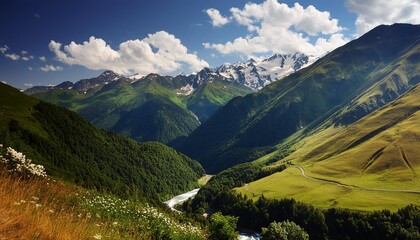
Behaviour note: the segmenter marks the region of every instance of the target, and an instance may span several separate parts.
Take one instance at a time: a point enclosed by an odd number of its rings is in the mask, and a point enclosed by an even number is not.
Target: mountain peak
[[[107,70],[105,71],[97,77],[100,78],[102,77],[103,79],[104,77],[107,78],[113,78],[120,77],[122,76],[116,73],[111,70]]]

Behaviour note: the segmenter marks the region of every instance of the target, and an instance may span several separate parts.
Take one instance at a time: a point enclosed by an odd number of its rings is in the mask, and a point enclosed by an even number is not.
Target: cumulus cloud
[[[63,69],[63,67],[59,66],[50,65],[46,65],[40,68],[41,70],[42,71],[44,72],[55,71],[53,72],[58,71],[62,71]]]
[[[55,54],[57,60],[70,65],[81,65],[94,70],[99,70],[108,69],[119,73],[126,74],[135,72],[143,74],[152,73],[169,73],[181,69],[185,63],[191,71],[196,71],[208,66],[208,63],[198,58],[196,54],[189,53],[186,47],[175,36],[164,31],[161,31],[154,34],[149,34],[147,38],[126,41],[119,44],[118,49],[112,49],[103,39],[92,37],[80,44],[73,42],[64,46],[60,43],[52,40],[49,45],[49,49]]]
[[[22,49],[21,54],[24,55],[28,54],[28,51],[24,50],[23,51]]]
[[[338,24],[338,20],[332,18],[329,12],[317,10],[312,4],[306,8],[297,3],[290,7],[286,4],[280,3],[276,0],[267,0],[260,4],[252,3],[247,3],[242,9],[236,8],[231,8],[232,19],[240,25],[247,27],[248,35],[243,37],[239,37],[231,41],[224,43],[203,43],[203,47],[214,49],[223,54],[230,54],[235,53],[250,56],[254,54],[269,53],[286,53],[301,52],[317,56],[322,55],[349,41],[340,32],[344,29]],[[313,45],[309,38],[313,36],[316,40]]]
[[[39,57],[39,60],[43,62],[47,61],[45,60],[47,59],[43,56]]]
[[[5,57],[13,60],[16,61],[20,59],[20,56],[16,54],[12,53],[13,54],[5,54]]]
[[[220,27],[228,23],[229,21],[230,20],[226,17],[222,16],[218,10],[213,8],[211,8],[204,11],[207,13],[211,20],[213,26],[216,27]]]
[[[24,86],[29,88],[32,87],[33,87],[33,83],[24,83]]]
[[[9,50],[9,47],[6,45],[2,46],[4,47],[0,47],[0,51],[2,54],[6,54],[4,53]]]
[[[379,0],[346,0],[346,5],[349,10],[357,14],[356,27],[357,35],[359,36],[367,32],[377,26],[381,24],[404,23],[420,24],[420,1],[404,0],[389,0],[385,1]]]

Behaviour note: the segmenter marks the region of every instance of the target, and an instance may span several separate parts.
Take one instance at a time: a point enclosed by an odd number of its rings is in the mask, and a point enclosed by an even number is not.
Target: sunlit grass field
[[[363,211],[369,211],[387,209],[394,211],[406,205],[419,203],[420,199],[420,194],[370,191],[346,188],[332,184],[315,181],[302,177],[299,169],[290,166],[288,169],[251,183],[242,187],[234,189],[238,192],[246,195],[255,200],[262,195],[268,198],[293,198],[299,201],[312,204],[321,208],[346,208]]]

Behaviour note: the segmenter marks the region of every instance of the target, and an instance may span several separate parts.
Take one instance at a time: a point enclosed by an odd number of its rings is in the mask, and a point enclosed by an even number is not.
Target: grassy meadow
[[[235,189],[236,191],[256,200],[262,195],[268,198],[274,198],[278,199],[285,198],[293,198],[299,201],[311,204],[317,207],[326,209],[331,207],[340,208],[346,208],[363,211],[370,211],[386,209],[394,211],[404,206],[414,203],[418,203],[420,199],[420,194],[389,192],[383,192],[353,189],[347,188],[332,184],[315,181],[302,176],[300,170],[294,167],[290,167],[283,171],[250,183]]]

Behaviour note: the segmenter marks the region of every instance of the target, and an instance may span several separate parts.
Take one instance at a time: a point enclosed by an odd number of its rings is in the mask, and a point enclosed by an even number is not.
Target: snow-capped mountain
[[[183,79],[181,86],[177,90],[177,94],[182,95],[190,95],[200,86],[206,82],[215,80],[228,81],[234,84],[239,84],[248,87],[254,91],[262,89],[263,87],[313,63],[317,58],[309,56],[302,53],[296,53],[294,54],[276,54],[266,59],[259,61],[251,58],[249,61],[232,64],[226,64],[214,69],[208,68],[204,68],[200,71],[187,76],[182,73],[176,77]],[[41,92],[45,92],[54,89],[72,89],[81,93],[94,92],[100,90],[103,86],[121,79],[127,80],[131,83],[143,80],[146,76],[138,73],[128,76],[121,75],[109,70],[108,70],[96,77],[88,79],[83,79],[73,84],[69,81],[56,86],[51,86],[47,87],[41,86],[34,87],[24,91],[30,94]]]
[[[302,53],[296,53],[294,54],[276,54],[268,58],[261,61],[258,61],[252,58],[245,62],[241,62],[234,64],[225,64],[215,69],[207,68],[202,69],[200,72],[191,74],[188,78],[188,85],[184,86],[178,90],[178,94],[187,95],[191,94],[197,88],[205,82],[210,81],[216,78],[234,83],[243,85],[250,88],[254,91],[257,91],[261,89],[265,86],[286,76],[300,69],[308,66],[314,62],[317,58],[312,56],[308,56]]]
[[[308,56],[302,53],[297,53],[293,54],[288,54],[284,55],[280,54],[276,54],[262,61],[251,59],[249,61],[235,64],[225,64],[216,69],[217,73],[227,80],[237,82],[251,88],[256,91],[271,83],[280,79],[304,67],[308,66],[316,60],[316,58]]]

